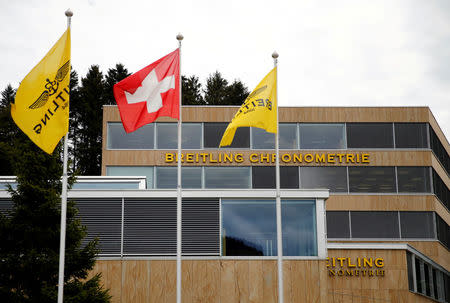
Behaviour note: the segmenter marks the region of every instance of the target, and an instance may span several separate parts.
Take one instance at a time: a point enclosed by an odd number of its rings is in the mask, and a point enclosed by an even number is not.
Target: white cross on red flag
[[[115,84],[113,89],[115,98],[117,103],[124,128],[127,133],[132,132],[144,125],[151,123],[160,116],[166,116],[179,119],[180,86],[179,49],[176,50],[144,68]]]

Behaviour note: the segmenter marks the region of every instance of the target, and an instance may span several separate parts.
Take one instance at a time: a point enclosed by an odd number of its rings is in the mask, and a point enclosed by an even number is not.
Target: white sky
[[[228,80],[241,79],[251,91],[273,66],[271,55],[275,49],[279,54],[279,105],[284,106],[429,106],[447,137],[450,137],[450,0],[353,0],[303,0],[285,1],[243,0],[237,1],[197,0],[147,1],[125,0],[0,0],[0,91],[10,82],[16,88],[22,79],[45,54],[65,30],[66,24],[65,10],[70,7],[74,13],[72,20],[72,66],[83,77],[91,64],[98,64],[103,72],[120,62],[133,73],[178,47],[175,35],[180,31],[184,36],[182,51],[182,74],[198,76],[202,82],[211,73],[217,70]]]

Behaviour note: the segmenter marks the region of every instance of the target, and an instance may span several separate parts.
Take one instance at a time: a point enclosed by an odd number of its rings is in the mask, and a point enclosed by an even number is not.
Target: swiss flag
[[[124,128],[127,133],[132,132],[144,125],[151,123],[160,116],[168,116],[179,120],[180,86],[179,49],[176,50],[144,68],[126,78],[114,85],[113,92],[117,103]]]

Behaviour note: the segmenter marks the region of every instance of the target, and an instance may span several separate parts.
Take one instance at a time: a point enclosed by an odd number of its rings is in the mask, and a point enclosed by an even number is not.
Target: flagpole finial
[[[70,8],[65,11],[65,16],[69,18],[73,16],[73,13],[70,9]]]
[[[184,37],[183,36],[181,33],[178,33],[178,35],[176,37],[177,40],[179,41],[183,40]]]
[[[275,59],[276,59],[280,56],[279,55],[275,50],[272,54],[272,58]]]

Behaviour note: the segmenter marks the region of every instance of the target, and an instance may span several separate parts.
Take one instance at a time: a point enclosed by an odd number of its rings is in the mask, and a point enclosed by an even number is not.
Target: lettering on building
[[[324,164],[328,165],[339,164],[347,164],[351,163],[358,164],[369,164],[370,162],[368,153],[285,153],[280,155],[280,163],[307,164]],[[201,152],[199,153],[181,153],[181,159],[182,163],[221,163],[225,164],[240,163],[244,162],[244,154],[227,152],[211,153]],[[252,153],[248,155],[247,159],[250,163],[267,164],[274,164],[276,161],[276,153]],[[177,163],[177,153],[165,153],[165,163]]]
[[[332,257],[326,259],[326,264],[328,271],[328,276],[331,277],[385,277],[384,258],[375,258],[359,257],[355,258],[345,257]]]

